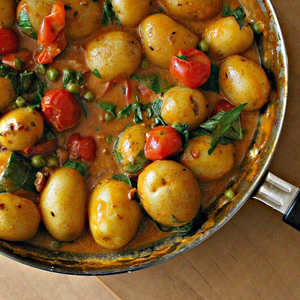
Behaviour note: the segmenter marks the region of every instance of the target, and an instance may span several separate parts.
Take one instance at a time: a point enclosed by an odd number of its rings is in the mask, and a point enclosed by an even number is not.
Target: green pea
[[[113,136],[110,134],[106,136],[106,141],[109,145],[113,140]]]
[[[51,67],[47,70],[46,74],[47,72],[47,77],[49,81],[54,82],[56,82],[58,79],[60,75],[60,74],[59,70],[53,67]]]
[[[47,141],[48,140],[49,141],[55,139],[56,136],[55,135],[53,131],[52,130],[48,130],[50,131],[47,131],[45,135]]]
[[[199,50],[205,53],[207,53],[209,50],[209,45],[205,40],[201,40],[198,45]]]
[[[58,166],[59,168],[59,161],[57,157],[52,157],[48,159],[47,162],[47,166],[53,169],[57,168]]]
[[[235,197],[235,193],[230,189],[225,192],[225,197],[229,200],[231,200]]]
[[[254,23],[252,27],[253,30],[255,34],[261,34],[263,31],[263,24],[259,21],[255,23]]]
[[[114,119],[114,115],[112,113],[108,112],[105,114],[105,121],[109,122],[113,120]]]
[[[95,97],[94,93],[93,93],[89,91],[88,92],[87,91],[83,97],[87,102],[92,102],[95,98]]]
[[[80,85],[73,83],[69,82],[68,84],[67,82],[66,89],[66,90],[73,94],[78,94],[76,95],[80,94],[81,88],[80,90]]]
[[[39,64],[36,69],[39,74],[42,75],[46,75],[46,67],[43,65]]]
[[[18,97],[15,102],[18,107],[25,107],[26,105],[26,100],[24,98],[20,97]]]
[[[54,242],[52,245],[53,248],[56,249],[60,249],[62,245],[62,243],[60,242]]]
[[[38,169],[40,169],[46,166],[47,162],[43,155],[37,154],[39,155],[36,155],[32,158],[31,163],[32,166]]]
[[[21,59],[17,58],[15,58],[15,68],[17,69],[21,69],[23,65],[23,63]]]

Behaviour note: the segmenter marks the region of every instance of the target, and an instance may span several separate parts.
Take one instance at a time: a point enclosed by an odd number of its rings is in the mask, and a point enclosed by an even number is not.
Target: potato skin
[[[111,179],[98,183],[91,195],[88,209],[90,229],[97,244],[108,249],[118,249],[130,242],[136,233],[140,222],[142,218],[142,214],[138,204],[133,198],[133,187],[124,182]]]
[[[152,163],[148,166],[145,169],[138,177],[138,191],[141,203],[148,214],[156,221],[161,224],[168,226],[178,226],[186,224],[194,219],[198,212],[201,205],[201,194],[199,185],[196,179],[190,170],[184,166],[174,161],[168,160],[160,160]]]
[[[10,79],[4,77],[0,77],[0,87],[1,95],[0,108],[0,112],[4,112],[13,101],[15,97],[15,93]]]
[[[40,139],[43,134],[44,125],[44,121],[42,116],[39,112],[35,110],[31,111],[28,108],[24,107],[12,110],[5,114],[0,120],[0,141],[2,145],[8,149],[15,151],[23,150],[25,148],[33,145]]]
[[[0,194],[0,238],[9,241],[23,241],[32,238],[36,233],[38,229],[41,218],[40,213],[36,205],[31,200],[14,195],[10,194]]]
[[[207,152],[210,147],[211,140],[211,136],[202,136],[189,140],[187,147],[182,156],[180,162],[191,170],[196,177],[198,179],[204,182],[208,182],[217,180],[228,174],[232,169],[234,165],[234,161],[235,149],[233,144],[223,145],[219,144],[213,152],[209,155]]]
[[[148,60],[162,68],[169,69],[171,57],[178,54],[178,50],[192,48],[196,48],[199,40],[198,36],[181,25],[168,16],[160,13],[149,16],[143,20],[140,26],[140,33],[142,40],[142,46]]]
[[[199,21],[211,18],[220,12],[222,8],[223,0],[191,0],[187,1],[175,0],[159,0],[161,3],[167,10],[170,14],[179,20],[187,20]]]
[[[207,118],[208,114],[209,103],[208,102],[202,93],[202,92],[197,89],[192,89],[184,87],[176,86],[168,90],[162,97],[163,103],[161,109],[161,115],[163,119],[168,125],[188,123],[190,130],[194,130]]]
[[[220,89],[231,103],[235,106],[245,103],[247,103],[244,109],[246,111],[250,111],[258,109],[268,102],[271,88],[265,71],[256,63],[239,55],[235,55],[228,58],[228,59],[221,63],[220,68],[219,79]]]
[[[150,4],[151,0],[111,0],[114,11],[120,22],[124,27],[133,27],[137,25],[141,21],[143,17],[147,15],[150,9]]]
[[[209,55],[215,60],[222,60],[229,56],[241,53],[245,51],[253,44],[254,38],[254,34],[252,29],[250,25],[246,24],[241,28],[233,16],[230,17],[222,18],[208,26],[204,33],[203,38],[209,45]]]
[[[87,196],[84,179],[79,172],[71,168],[63,167],[55,171],[48,180],[46,185],[41,194],[40,205],[39,203],[42,216],[42,219],[49,233],[57,240],[67,242],[76,240],[81,234],[85,226],[86,214],[86,208]]]
[[[101,25],[102,11],[103,13],[102,2],[100,1],[95,2],[93,1],[69,0],[60,0],[71,9],[66,10],[66,25],[64,29],[68,40],[78,40],[83,39],[95,33],[95,32]],[[44,0],[40,1],[32,0],[22,0],[19,4],[17,8],[17,19],[21,11],[27,11],[29,19],[36,33],[38,33],[44,18],[51,13],[52,8],[55,2],[59,2],[54,0]]]
[[[16,1],[12,0],[0,0],[0,28],[11,28],[14,24],[15,20],[15,16],[16,6],[17,6]],[[3,90],[0,87],[0,89],[2,92]]]
[[[87,44],[86,51],[86,57],[88,65],[92,71],[96,68],[101,76],[101,81],[109,81],[120,78],[128,77],[136,70],[140,63],[142,54],[141,51],[141,46],[134,36],[129,33],[120,31],[114,31],[110,32],[103,32],[98,34]]]

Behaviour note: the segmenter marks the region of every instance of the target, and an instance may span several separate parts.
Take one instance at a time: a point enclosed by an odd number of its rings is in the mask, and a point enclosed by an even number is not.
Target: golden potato
[[[12,0],[0,0],[0,28],[11,28],[14,24],[15,20],[15,16],[16,6],[17,6],[16,1]],[[1,87],[0,90],[2,91]]]
[[[220,12],[222,8],[223,0],[191,0],[187,1],[175,0],[159,0],[161,3],[167,10],[170,14],[179,20],[186,20],[199,21],[204,20],[210,18],[214,16]]]
[[[203,38],[209,45],[209,55],[215,60],[222,60],[227,57],[232,55],[239,54],[245,51],[253,44],[254,38],[254,34],[252,29],[250,25],[246,23],[241,29],[234,16],[222,18],[208,26],[204,33]]]
[[[118,161],[121,167],[124,172],[133,173],[137,173],[146,165],[147,161],[144,154],[144,149],[146,141],[146,133],[152,128],[143,124],[136,124],[129,127],[123,131],[119,137],[116,145],[115,146],[115,153],[117,156],[119,161]]]
[[[136,70],[140,63],[142,55],[141,50],[141,46],[134,36],[129,33],[120,31],[112,31],[110,32],[102,32],[96,35],[88,44],[86,48],[86,56],[88,65],[92,71],[97,70],[101,77],[99,80],[104,81],[110,81],[114,79],[128,77]]]
[[[112,0],[111,2],[115,13],[119,20],[122,25],[122,26],[129,27],[133,27],[137,25],[141,21],[143,17],[147,15],[150,9],[150,4],[151,0]]]
[[[157,222],[167,226],[178,226],[186,224],[193,220],[197,214],[201,205],[201,196],[199,184],[190,170],[184,166],[174,161],[166,160],[162,160],[158,161],[155,161],[145,168],[138,178],[138,191],[141,203],[148,214]]]
[[[250,111],[258,109],[268,102],[270,93],[270,84],[264,70],[256,63],[239,55],[235,55],[228,58],[228,59],[221,63],[220,68],[219,79],[220,89],[231,103],[236,106],[244,103],[248,103],[243,110]]]
[[[15,97],[15,94],[10,78],[0,77],[0,87],[1,95],[0,108],[0,112],[4,112],[9,106],[13,101]]]
[[[84,179],[79,172],[74,169],[67,167],[63,167],[56,170],[48,180],[46,185],[41,194],[40,203],[40,208],[42,216],[42,219],[48,232],[57,240],[67,242],[76,240],[81,234],[85,226],[86,214],[86,208],[87,196]]]
[[[211,137],[209,136],[202,136],[189,140],[187,147],[184,152],[181,158],[181,163],[185,166],[189,168],[198,179],[204,182],[212,181],[217,180],[228,174],[232,169],[234,165],[235,149],[234,145],[230,144],[226,145],[218,144],[214,151],[210,155],[206,152],[210,149]]]
[[[21,241],[25,240],[30,239],[35,235],[38,229],[41,218],[40,213],[37,207],[31,200],[14,195],[10,194],[0,194],[0,238],[5,240],[12,241]]]
[[[41,113],[35,110],[32,111],[25,107],[12,110],[6,113],[0,120],[0,143],[5,147],[11,150],[18,151],[33,145],[40,139],[43,134],[44,125],[44,121]]]
[[[97,1],[65,0],[60,0],[65,4],[66,10],[66,25],[64,29],[66,34],[67,38],[73,40],[79,40],[87,37],[95,33],[96,30],[100,27],[103,10],[101,1]],[[21,11],[27,12],[30,21],[35,32],[38,33],[44,18],[51,13],[53,4],[58,1],[52,0],[45,0],[41,1],[31,0],[22,0],[19,4],[17,10],[17,19]]]
[[[133,199],[134,193],[134,189],[128,184],[124,182],[111,179],[98,183],[91,195],[88,209],[90,229],[97,244],[105,248],[112,249],[118,249],[130,242],[136,233],[140,222],[142,218],[142,214],[138,203]]]
[[[142,40],[142,46],[148,60],[162,68],[169,69],[169,64],[172,56],[178,54],[178,50],[192,48],[196,48],[199,40],[198,36],[181,25],[168,16],[160,13],[149,16],[143,20],[140,26],[140,33]]]
[[[200,90],[177,86],[171,88],[164,94],[162,98],[163,102],[161,109],[161,115],[163,119],[168,125],[188,123],[190,130],[194,130],[207,118],[208,114],[209,103],[204,96]]]

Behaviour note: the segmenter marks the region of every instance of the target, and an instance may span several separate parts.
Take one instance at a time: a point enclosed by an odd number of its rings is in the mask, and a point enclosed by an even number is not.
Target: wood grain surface
[[[249,200],[239,212],[222,228],[203,243],[186,253],[158,266],[128,274],[94,277],[70,276],[45,272],[25,266],[0,255],[0,300],[55,299],[92,300],[96,299],[107,300],[121,299],[126,300],[156,300],[203,299],[207,300],[222,299],[238,300],[277,299],[300,300],[300,233],[283,223],[279,213],[257,201]],[[299,174],[300,166],[300,110],[299,106],[300,88],[300,60],[299,56],[300,40],[300,0],[273,0],[283,31],[289,57],[290,75],[290,85],[288,107],[283,132],[270,169],[274,174],[295,185],[300,186],[300,178]]]

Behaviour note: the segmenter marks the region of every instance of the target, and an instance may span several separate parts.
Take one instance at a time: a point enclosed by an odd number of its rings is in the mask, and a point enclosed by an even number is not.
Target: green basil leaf
[[[153,111],[156,116],[156,124],[159,124],[166,125],[165,121],[162,119],[161,114],[161,109],[163,102],[162,100],[158,99],[157,99],[152,103],[152,107]]]
[[[102,77],[98,70],[98,69],[95,68],[92,72],[93,75],[100,79],[102,79]]]
[[[65,164],[66,167],[69,167],[74,169],[78,171],[81,175],[85,177],[87,175],[89,168],[90,167],[86,164],[80,162],[68,160]]]
[[[124,174],[120,174],[118,175],[116,174],[111,177],[115,180],[116,180],[124,182],[132,186],[132,183],[128,175]]]
[[[179,124],[175,124],[171,126],[176,129],[180,134],[182,138],[183,142],[183,152],[186,149],[189,138],[189,127],[187,123],[182,124],[184,125]]]
[[[123,160],[123,156],[119,151],[115,150],[114,151],[118,164],[121,164]]]
[[[228,5],[227,3],[224,7],[222,14],[222,17],[225,17],[234,16],[236,20],[240,27],[240,29],[247,23],[244,21],[243,20],[246,16],[246,15],[242,7],[240,6],[235,10],[231,10],[229,3]]]
[[[64,88],[66,88],[68,83],[72,83],[76,84],[83,87],[84,83],[83,77],[81,72],[76,72],[73,70],[69,69],[65,69],[63,72],[63,84]],[[95,69],[98,73],[99,73],[97,69]],[[100,73],[99,75],[101,76]]]
[[[18,18],[17,23],[18,26],[21,30],[23,32],[27,35],[37,40],[38,36],[36,32],[34,30],[28,16],[27,12],[21,11]]]
[[[123,171],[127,172],[128,173],[136,173],[140,171],[145,165],[148,160],[145,156],[144,152],[145,151],[141,150],[140,151],[137,155],[134,160],[134,163],[130,162],[129,161],[126,165],[122,166]]]
[[[31,101],[31,105],[27,107],[31,110],[32,110],[41,105],[41,102],[44,96],[44,90],[47,85],[47,84],[41,81],[38,81],[38,86],[36,94],[33,97]]]
[[[134,74],[130,77],[137,80],[153,91],[154,93],[158,94],[161,90],[162,85],[160,77],[156,74],[141,75],[139,76],[136,74]]]
[[[117,120],[129,117],[132,111],[132,104],[130,104],[126,106],[122,108],[121,108],[117,115],[117,119],[119,119]]]
[[[116,106],[117,105],[112,104],[114,103],[108,102],[96,102],[101,108],[107,112],[111,113],[115,118],[116,116],[115,110]]]
[[[204,90],[207,91],[211,91],[215,92],[219,94],[220,93],[219,82],[219,73],[220,69],[217,65],[213,64],[211,64],[211,71],[210,76],[206,83],[200,87]]]
[[[116,21],[117,25],[121,25],[120,21],[119,20],[115,14],[111,1],[105,1],[104,3],[103,10],[103,14],[101,24],[104,25],[113,25],[114,21]]]

